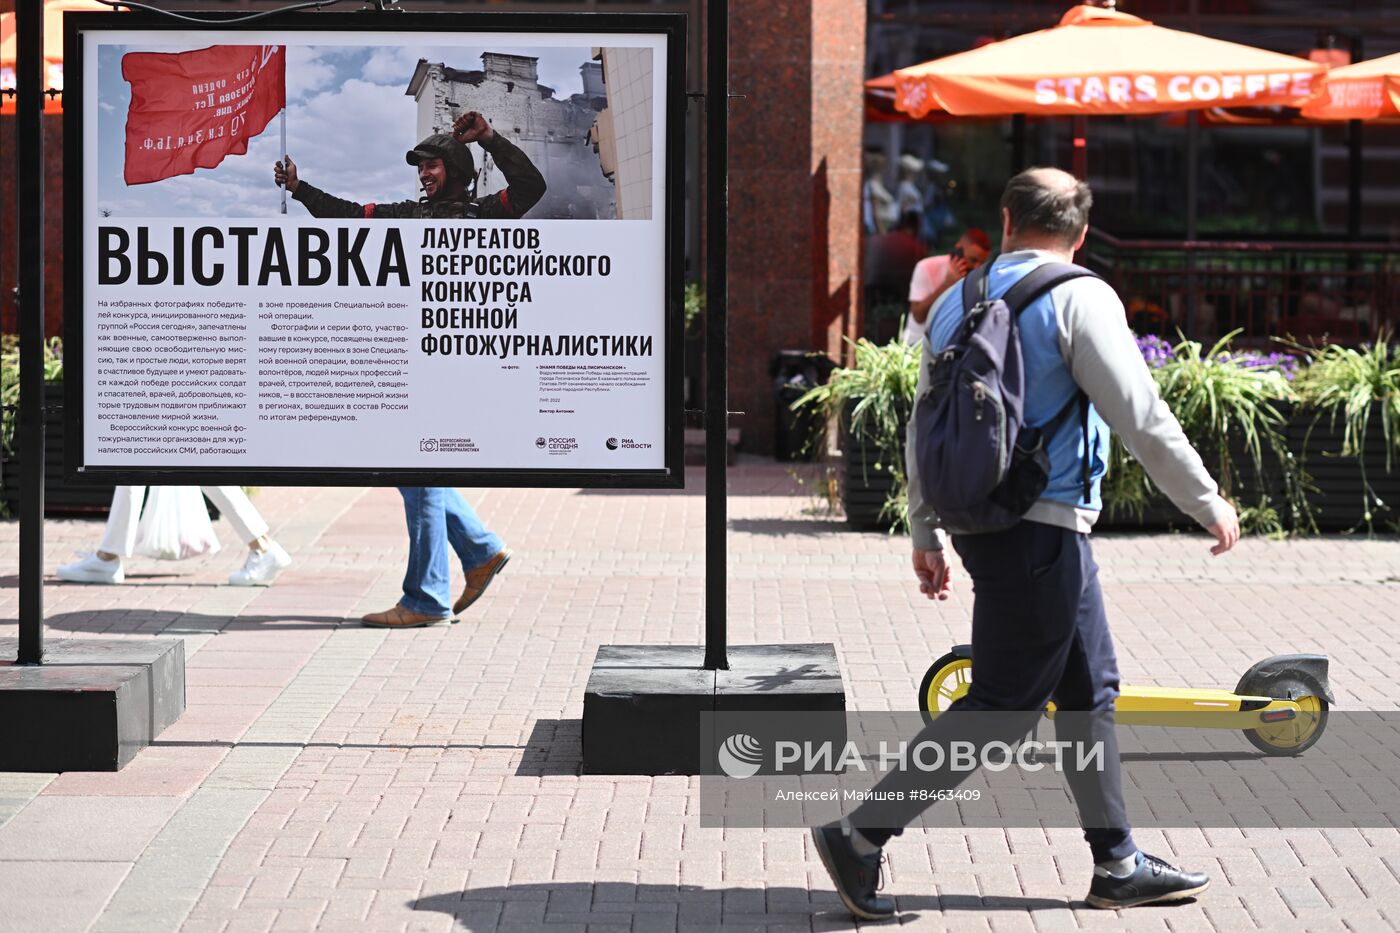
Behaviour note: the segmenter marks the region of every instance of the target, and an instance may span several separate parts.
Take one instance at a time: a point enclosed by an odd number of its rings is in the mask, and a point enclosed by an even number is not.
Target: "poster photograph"
[[[679,286],[673,229],[674,130],[667,30],[464,29],[481,18],[428,15],[391,30],[322,27],[338,18],[314,16],[317,28],[125,28],[82,28],[74,32],[81,63],[80,149],[81,204],[70,208],[71,321],[80,323],[82,472],[213,471],[272,477],[277,472],[376,473],[567,484],[679,485],[678,355]]]

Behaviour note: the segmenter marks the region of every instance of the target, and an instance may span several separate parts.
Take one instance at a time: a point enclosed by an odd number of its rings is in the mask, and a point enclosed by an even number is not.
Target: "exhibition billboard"
[[[683,480],[681,378],[683,17],[665,15],[321,14],[195,27],[161,18],[88,14],[67,19],[69,86],[65,93],[65,326],[69,475],[108,482],[383,483],[410,485],[679,486]]]

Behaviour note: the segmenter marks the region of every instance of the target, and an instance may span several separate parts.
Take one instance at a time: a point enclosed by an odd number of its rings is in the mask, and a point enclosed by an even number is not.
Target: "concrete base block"
[[[0,661],[0,771],[45,772],[118,770],[181,715],[185,708],[184,643],[177,639],[67,639],[47,644],[42,665],[19,665],[10,660]],[[17,653],[17,639],[0,637],[0,658],[12,659]]]
[[[583,720],[583,774],[700,774],[702,767],[701,713],[717,711],[820,711],[838,713],[845,711],[844,689],[832,644],[738,646],[729,648],[729,670],[710,671],[703,669],[704,650],[698,646],[600,646],[585,693]]]

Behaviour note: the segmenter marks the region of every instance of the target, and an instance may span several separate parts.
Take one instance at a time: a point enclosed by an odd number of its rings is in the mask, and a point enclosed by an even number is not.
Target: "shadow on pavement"
[[[742,455],[739,463],[729,465],[725,471],[727,497],[810,495],[817,478],[825,476],[825,468],[822,464],[802,463],[781,463],[765,457]],[[596,487],[577,490],[574,494],[581,496],[703,496],[705,492],[705,468],[691,465],[685,469],[685,487],[653,489]]]
[[[50,615],[44,620],[47,628],[76,632],[103,634],[137,633],[147,635],[211,634],[229,630],[236,630],[267,626],[288,630],[317,629],[348,624],[359,624],[358,617],[291,613],[284,615],[215,615],[167,610],[125,609],[102,609]]]
[[[132,572],[126,574],[126,581],[138,582],[146,586],[161,586],[178,585],[192,587],[211,587],[228,585],[223,582],[209,580],[203,581],[196,581],[186,574],[171,573]],[[45,574],[43,581],[45,587],[100,589],[109,584],[78,583],[61,580],[50,574]],[[18,574],[0,576],[0,589],[17,588],[21,582]]]
[[[534,725],[515,773],[516,777],[577,776],[581,770],[582,746],[582,721],[578,719],[538,719]]]
[[[847,533],[854,530],[844,521],[814,518],[810,519],[792,518],[794,519],[730,519],[729,524],[730,531],[769,536],[803,535],[812,537],[834,533]],[[884,532],[880,532],[881,536],[886,536]]]
[[[547,929],[553,924],[572,929],[603,927],[615,929],[763,929],[768,927],[790,929],[855,930],[858,925],[831,891],[786,887],[707,889],[686,885],[676,886],[611,882],[585,883],[560,882],[498,886],[425,896],[408,904],[413,910],[441,912],[455,917],[459,928],[474,931],[505,929]],[[1064,911],[1085,906],[1080,902],[1031,897],[985,897],[953,894],[897,896],[900,915],[892,926],[920,919],[918,911],[963,911],[1020,913],[1029,915],[1037,911]]]
[[[151,747],[192,748],[290,748],[305,749],[313,748],[344,749],[391,750],[447,750],[452,749],[475,750],[516,750],[526,746],[506,744],[482,744],[443,742],[439,743],[400,743],[394,742],[360,743],[304,741],[246,741],[216,740],[164,740],[156,739],[149,743]]]

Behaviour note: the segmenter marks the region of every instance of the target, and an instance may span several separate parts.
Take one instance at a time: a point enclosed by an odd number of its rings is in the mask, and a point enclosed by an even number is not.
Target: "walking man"
[[[510,560],[512,552],[497,535],[487,529],[470,503],[455,488],[433,487],[398,487],[403,500],[409,537],[409,555],[402,586],[403,594],[399,602],[385,611],[364,615],[361,622],[369,627],[394,628],[422,627],[448,621],[476,602]],[[456,601],[451,599],[451,570],[449,549],[459,558],[465,577],[464,587]]]
[[[1173,503],[1216,537],[1212,554],[1225,554],[1239,539],[1239,521],[1158,393],[1127,326],[1122,303],[1109,284],[1089,275],[1063,282],[1029,302],[1017,320],[1023,359],[1025,426],[1045,428],[1050,482],[1018,523],[1000,532],[951,535],[951,541],[973,583],[972,653],[974,676],[969,690],[915,740],[947,748],[954,741],[1014,740],[1024,735],[1049,700],[1061,711],[1081,711],[1089,723],[1075,739],[1105,742],[1104,769],[1069,775],[1095,863],[1087,903],[1109,909],[1186,898],[1205,890],[1209,879],[1139,852],[1124,812],[1117,745],[1110,717],[1119,689],[1119,673],[1088,535],[1101,509],[1100,484],[1109,456],[1110,427]],[[1092,198],[1087,185],[1061,170],[1035,167],[1010,179],[1002,196],[1003,255],[955,285],[936,303],[925,339],[919,394],[928,389],[929,361],[953,341],[964,314],[963,289],[985,285],[988,299],[1000,298],[1030,271],[1047,262],[1067,263],[1084,242]],[[908,794],[910,789],[951,789],[968,773],[943,768],[929,773],[894,771],[873,789],[903,803],[862,804],[847,821],[812,829],[814,844],[846,907],[858,918],[876,920],[895,915],[893,899],[877,895],[883,846],[926,808],[933,796]],[[921,492],[912,420],[906,459],[915,575],[926,598],[947,600],[952,584],[938,521]],[[1001,714],[1005,735],[993,735],[971,710]],[[1082,417],[1062,417],[1082,391],[1087,398]]]

